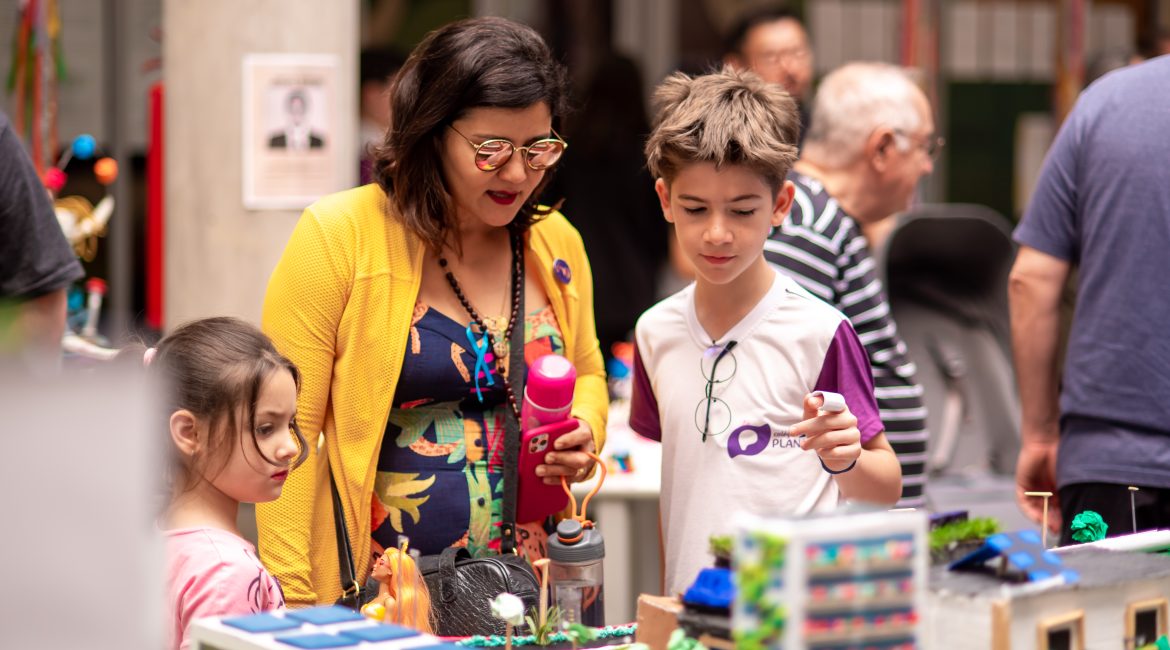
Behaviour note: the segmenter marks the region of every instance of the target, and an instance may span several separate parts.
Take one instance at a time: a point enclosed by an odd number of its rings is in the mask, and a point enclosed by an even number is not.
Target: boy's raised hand
[[[824,396],[815,393],[806,395],[803,404],[803,420],[790,428],[789,436],[805,436],[805,440],[800,443],[803,450],[815,450],[827,468],[835,471],[844,470],[859,458],[862,449],[857,420],[845,404],[839,412],[821,411],[824,401]]]

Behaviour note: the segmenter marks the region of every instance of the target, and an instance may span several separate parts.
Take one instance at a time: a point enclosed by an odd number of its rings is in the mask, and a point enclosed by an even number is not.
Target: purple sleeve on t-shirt
[[[629,422],[630,428],[643,437],[661,442],[661,429],[660,418],[657,400],[643,362],[639,349],[635,343],[631,402],[629,416]]]
[[[827,391],[839,393],[843,396],[849,409],[857,419],[862,443],[866,443],[883,430],[874,393],[871,367],[865,350],[848,321],[842,319],[826,353],[821,372],[813,391]]]

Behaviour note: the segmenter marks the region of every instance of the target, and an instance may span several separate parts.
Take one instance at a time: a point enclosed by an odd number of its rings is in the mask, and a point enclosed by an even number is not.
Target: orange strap
[[[592,527],[592,522],[586,518],[586,513],[589,502],[600,490],[607,476],[607,467],[600,457],[590,452],[583,452],[593,459],[600,468],[601,476],[597,483],[584,498],[581,504],[580,514],[578,514],[578,505],[575,497],[569,487],[566,477],[562,476],[561,479],[562,486],[570,501],[572,512],[572,518],[582,523],[583,528]]]

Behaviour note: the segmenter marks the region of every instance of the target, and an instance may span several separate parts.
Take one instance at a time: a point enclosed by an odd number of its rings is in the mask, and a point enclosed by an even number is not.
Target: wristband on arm
[[[837,475],[845,473],[850,471],[855,467],[857,463],[857,459],[854,459],[848,466],[843,469],[839,470],[832,470],[824,463],[823,459],[819,459],[824,470],[829,473],[833,475]]]

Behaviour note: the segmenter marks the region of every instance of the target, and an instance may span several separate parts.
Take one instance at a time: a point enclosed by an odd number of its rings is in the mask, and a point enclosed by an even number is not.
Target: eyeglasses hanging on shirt
[[[714,395],[716,385],[727,383],[733,378],[737,368],[737,362],[732,352],[738,341],[732,340],[722,347],[715,343],[706,349],[700,360],[701,370],[706,381],[705,396],[698,404],[695,414],[695,423],[702,435],[702,442],[706,441],[708,437],[722,434],[730,427],[732,419],[730,408],[726,401]]]

